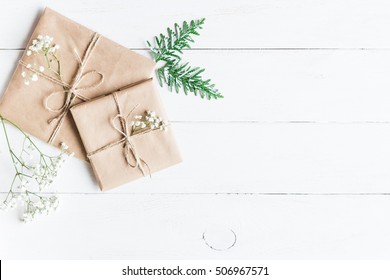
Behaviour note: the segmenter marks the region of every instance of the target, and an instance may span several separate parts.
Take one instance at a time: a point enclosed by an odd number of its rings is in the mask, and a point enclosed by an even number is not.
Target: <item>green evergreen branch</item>
[[[176,22],[174,30],[167,28],[167,35],[161,34],[155,37],[155,48],[148,40],[147,42],[152,54],[153,59],[157,62],[161,61],[165,63],[163,66],[156,70],[156,74],[161,87],[165,82],[171,92],[174,88],[177,94],[181,88],[187,96],[189,91],[203,98],[212,99],[218,99],[223,98],[222,94],[216,89],[214,84],[212,84],[210,79],[204,80],[200,74],[206,70],[202,68],[189,66],[189,63],[182,63],[181,55],[183,54],[183,49],[190,48],[190,43],[194,42],[193,35],[199,36],[198,30],[201,29],[206,19],[204,19],[194,21],[193,19],[189,25],[185,20],[181,28]]]
[[[224,98],[223,97],[220,92],[216,89],[214,84],[212,84],[210,79],[206,80],[203,80],[200,74],[206,70],[198,67],[192,68],[188,62],[183,64],[179,62],[174,63],[176,64],[167,64],[161,68],[157,69],[157,75],[160,85],[164,82],[168,85],[169,90],[175,89],[177,94],[181,88],[187,96],[189,91],[195,94],[195,96],[199,95],[202,99],[205,97],[209,100],[213,98],[214,99]]]
[[[186,48],[190,48],[190,41],[192,44],[195,40],[191,37],[195,35],[199,37],[198,29],[202,29],[205,20],[204,18],[196,21],[192,20],[189,25],[185,20],[183,23],[183,27],[180,27],[176,22],[173,31],[171,28],[167,28],[167,36],[161,33],[159,36],[155,36],[155,42],[157,47],[153,47],[149,41],[147,41],[148,46],[151,48],[152,54],[156,62],[161,61],[171,61],[176,59],[181,60],[180,55],[182,54],[182,50]]]

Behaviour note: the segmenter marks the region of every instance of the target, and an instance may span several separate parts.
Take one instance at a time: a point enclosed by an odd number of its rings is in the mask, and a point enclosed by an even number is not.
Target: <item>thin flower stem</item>
[[[27,190],[26,191],[26,192],[29,196],[30,194],[38,197],[42,199],[43,197],[37,194],[38,193],[31,192]]]
[[[52,54],[52,55],[55,59],[57,63],[58,73],[59,78],[63,81],[63,79],[61,73],[61,65],[60,61],[55,54]]]
[[[10,151],[13,157],[17,159],[16,160],[20,163],[22,167],[26,167],[27,169],[31,169],[23,163],[20,159],[14,152],[15,151],[10,150],[12,151]]]
[[[4,120],[5,120],[0,114],[4,133],[6,140],[7,144],[10,154],[12,160],[14,164],[15,171],[18,172],[18,171],[15,164],[16,164],[16,162],[14,158],[12,148],[11,148],[7,132],[5,127]]]
[[[3,123],[3,127],[4,125],[4,121],[10,124],[19,130],[34,147],[36,148],[39,153],[44,154],[36,145],[26,133],[18,126],[14,123],[8,119],[7,119],[0,114],[0,118]]]
[[[13,193],[12,188],[16,179],[17,175],[16,173],[11,184],[11,188],[10,188],[6,197],[4,201],[7,201],[10,194]]]

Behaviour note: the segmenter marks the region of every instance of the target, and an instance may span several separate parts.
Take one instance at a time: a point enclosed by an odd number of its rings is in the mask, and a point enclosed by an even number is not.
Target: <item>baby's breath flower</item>
[[[51,67],[50,62],[51,64],[53,57],[59,64],[59,61],[55,55],[56,51],[61,47],[57,44],[53,44],[53,38],[48,35],[42,36],[44,35],[38,35],[36,39],[32,40],[31,45],[27,48],[26,55],[29,56],[40,53],[44,55],[47,62],[47,67]],[[44,66],[40,66],[36,69],[33,69],[31,64],[27,64],[25,68],[30,69],[36,72],[44,72],[45,69]],[[34,82],[38,80],[38,76],[35,73],[29,77],[30,81],[34,81]],[[24,80],[25,85],[29,85],[31,83],[26,79]],[[60,76],[60,72],[56,73]],[[57,68],[60,69],[60,67]],[[50,54],[50,59],[49,57]]]
[[[68,155],[66,152],[68,147],[65,143],[61,143],[61,153],[56,156],[49,156],[42,153],[32,141],[29,136],[22,132],[25,137],[23,143],[23,147],[20,155],[13,151],[8,141],[8,146],[16,172],[8,193],[5,199],[0,205],[0,210],[8,211],[19,205],[25,210],[21,218],[22,221],[29,222],[33,220],[40,214],[48,214],[56,210],[59,204],[58,196],[54,195],[50,195],[42,194],[41,191],[51,186],[61,167]],[[33,153],[39,155],[34,162],[30,160]],[[6,120],[0,114],[0,120],[3,125]],[[4,126],[4,133],[7,135],[6,126]]]
[[[62,150],[68,150],[68,148],[69,148],[67,144],[63,142],[61,142],[60,146]]]
[[[161,117],[156,116],[156,113],[150,110],[146,111],[144,116],[137,115],[133,117],[135,119],[131,121],[130,120],[129,125],[133,128],[132,132],[132,135],[150,130],[160,129],[162,130],[166,130],[167,128],[168,123],[162,120]]]

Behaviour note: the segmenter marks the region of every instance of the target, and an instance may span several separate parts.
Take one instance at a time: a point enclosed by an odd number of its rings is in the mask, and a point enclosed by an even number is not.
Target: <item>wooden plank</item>
[[[191,51],[186,53],[186,57],[196,65],[200,65],[207,68],[206,77],[211,77],[226,97],[222,100],[212,101],[203,100],[198,97],[172,94],[165,87],[161,92],[171,119],[177,121],[251,121],[267,122],[302,121],[337,122],[388,122],[390,118],[390,111],[388,107],[390,100],[390,69],[389,65],[390,57],[390,51],[228,51]],[[3,92],[15,67],[16,62],[20,55],[20,51],[0,51],[0,60],[2,64],[0,71],[0,91]],[[231,64],[231,69],[226,68],[227,61]],[[146,51],[141,51],[143,55],[148,55]]]
[[[390,124],[262,124],[240,123],[174,123],[173,125],[184,159],[183,163],[152,175],[152,179],[146,178],[135,181],[110,192],[111,193],[315,193],[389,193],[390,177],[389,169],[390,163]],[[76,159],[72,159],[64,167],[57,181],[58,191],[68,193],[99,193],[98,189],[89,166]],[[3,179],[3,192],[11,179],[12,171],[8,158],[3,156],[1,169],[8,177]],[[2,154],[7,156],[6,145],[3,138],[0,144]],[[12,132],[10,136],[12,141],[19,138]],[[43,142],[42,147],[49,148]]]
[[[298,196],[241,195],[121,195],[62,195],[62,205],[54,215],[41,218],[39,222],[26,225],[21,224],[16,217],[16,213],[0,213],[0,226],[2,230],[0,242],[0,258],[6,259],[193,259],[360,259],[388,259],[390,255],[390,227],[387,222],[387,214],[390,210],[389,196]],[[219,250],[214,250],[207,246],[203,237],[212,246]],[[232,248],[226,249],[234,243],[236,234],[236,243]]]
[[[40,12],[46,5],[128,47],[137,48],[146,47],[145,42],[175,22],[196,18],[207,17],[207,23],[201,37],[197,40],[196,47],[201,48],[224,48],[299,47],[307,48],[312,47],[349,48],[390,47],[390,11],[388,2],[381,0],[360,0],[356,1],[320,0],[311,1],[267,0],[258,1],[252,0],[243,0],[238,2],[233,0],[217,1],[210,1],[205,5],[200,5],[198,1],[194,0],[183,1],[173,0],[164,1],[163,5],[151,0],[130,3],[126,0],[98,1],[58,0],[44,1],[34,0],[32,1],[9,1],[6,6],[0,10],[0,48],[22,48]]]

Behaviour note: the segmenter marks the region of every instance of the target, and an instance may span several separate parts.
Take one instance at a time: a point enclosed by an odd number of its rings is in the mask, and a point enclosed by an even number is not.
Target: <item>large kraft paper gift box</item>
[[[181,162],[181,157],[172,132],[172,128],[167,121],[167,116],[155,85],[151,79],[136,85],[90,101],[72,107],[71,111],[81,137],[96,178],[102,191],[108,190],[144,176],[148,176],[155,172]]]
[[[74,105],[84,102],[151,77],[154,70],[155,63],[149,59],[129,50],[48,8],[46,8],[41,16],[2,99],[0,106],[0,113],[5,117],[11,120],[28,133],[57,147],[63,142],[67,144],[76,157],[87,160],[85,151],[73,120],[69,111]],[[99,114],[103,112],[95,112]]]

